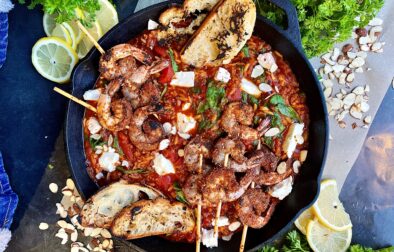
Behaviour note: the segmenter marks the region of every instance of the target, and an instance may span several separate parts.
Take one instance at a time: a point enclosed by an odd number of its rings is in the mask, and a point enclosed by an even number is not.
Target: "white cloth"
[[[3,12],[8,13],[14,6],[10,0],[0,0],[0,12]]]
[[[4,250],[6,249],[8,244],[11,239],[11,232],[9,230],[5,229],[0,229],[0,252],[6,251]]]

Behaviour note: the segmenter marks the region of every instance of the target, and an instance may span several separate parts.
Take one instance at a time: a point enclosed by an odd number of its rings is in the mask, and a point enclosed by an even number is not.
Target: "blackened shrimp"
[[[243,224],[253,228],[257,229],[261,228],[267,224],[271,217],[275,209],[276,205],[278,201],[272,198],[269,194],[264,192],[260,189],[256,188],[249,188],[241,198],[236,202],[235,208],[240,219]]]
[[[216,165],[224,167],[225,166],[237,172],[243,172],[247,170],[246,164],[247,158],[244,156],[246,151],[245,145],[238,139],[233,139],[229,137],[225,137],[227,138],[222,138],[218,140],[213,149],[212,156],[212,160]],[[226,165],[224,165],[226,155],[229,155],[228,161]]]
[[[150,65],[142,65],[134,70],[126,81],[128,86],[135,85],[140,86],[147,81],[152,74],[158,73],[169,66],[169,61],[166,59],[161,59],[154,62]]]
[[[149,104],[153,104],[158,103],[160,99],[161,91],[157,82],[155,81],[148,80],[147,82],[143,84],[141,88],[139,88],[136,86],[123,86],[122,88],[122,92],[125,98],[129,100],[133,108],[136,108],[148,105]]]
[[[223,128],[230,136],[235,138],[239,138],[243,140],[254,140],[258,139],[259,135],[257,130],[248,126],[252,125],[254,113],[253,109],[250,105],[240,102],[232,102],[227,105],[222,116],[220,120],[220,124]]]
[[[119,44],[106,51],[106,53],[101,56],[99,64],[99,71],[103,77],[108,80],[112,80],[119,77],[123,77],[131,69],[136,68],[136,63],[134,59],[136,59],[144,64],[152,64],[152,58],[149,54],[144,51],[129,44]]]
[[[130,124],[129,129],[129,138],[132,143],[136,147],[141,150],[148,151],[157,150],[159,146],[160,141],[165,137],[165,134],[161,123],[153,116],[149,116],[158,113],[162,109],[162,105],[156,104],[158,105],[151,105],[139,108],[135,111]]]
[[[212,147],[212,142],[209,138],[205,138],[205,137],[201,135],[198,135],[195,137],[185,146],[184,151],[184,161],[185,165],[189,168],[189,171],[193,171],[195,172],[199,171],[199,162],[200,156],[201,154],[203,158],[210,158],[210,151]]]
[[[276,171],[270,171],[268,172],[261,170],[260,174],[259,174],[254,178],[254,182],[258,185],[271,186],[279,183],[293,174],[293,172],[292,168],[290,168],[291,159],[289,159],[286,163],[286,169],[284,172],[280,174]]]
[[[216,167],[207,173],[204,179],[201,191],[204,199],[210,202],[215,203],[219,202],[220,200],[224,202],[228,202],[236,200],[242,196],[245,192],[255,176],[259,173],[259,169],[257,167],[248,171],[238,183],[234,172],[229,169]]]
[[[101,94],[98,100],[97,105],[97,113],[100,124],[105,128],[112,131],[120,131],[126,128],[130,122],[132,115],[132,108],[130,104],[127,100],[123,99],[113,101],[112,96],[119,90],[120,86],[120,80],[114,80],[108,85],[106,93]]]
[[[188,201],[191,205],[197,205],[201,202],[202,205],[207,206],[214,206],[206,200],[205,202],[202,198],[201,188],[202,182],[204,178],[203,174],[191,174],[186,180],[186,181],[182,189],[185,196]]]

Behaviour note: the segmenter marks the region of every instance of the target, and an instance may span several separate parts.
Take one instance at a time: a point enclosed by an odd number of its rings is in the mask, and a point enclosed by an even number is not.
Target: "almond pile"
[[[113,251],[113,241],[110,232],[106,229],[101,228],[85,227],[82,226],[79,221],[79,214],[84,204],[83,200],[76,189],[72,179],[67,179],[65,187],[61,190],[63,197],[60,203],[56,203],[57,210],[56,213],[62,218],[57,223],[58,230],[55,236],[61,240],[61,244],[65,245],[70,242],[70,252],[82,252],[95,251],[102,252]],[[54,183],[50,183],[49,188],[52,193],[57,193],[59,187]],[[84,237],[88,237],[89,242],[86,245],[77,239],[81,233]],[[46,230],[50,226],[46,223],[42,222],[38,225],[40,230]]]
[[[369,22],[367,28],[356,28],[352,37],[356,39],[355,45],[351,44],[344,45],[341,50],[335,47],[332,51],[321,56],[321,63],[324,65],[317,71],[322,78],[321,82],[324,89],[324,94],[326,101],[329,115],[334,117],[338,123],[339,127],[346,128],[345,118],[348,114],[354,119],[360,120],[362,123],[361,127],[367,128],[372,119],[370,115],[364,115],[369,111],[368,96],[370,89],[369,85],[362,86],[357,84],[352,88],[357,73],[362,73],[371,69],[365,67],[367,55],[368,56],[367,52],[382,53],[385,42],[381,42],[380,39],[383,29],[383,19],[375,18]],[[334,82],[338,83],[339,91],[333,95],[334,86]],[[352,122],[353,129],[359,126],[356,122]]]

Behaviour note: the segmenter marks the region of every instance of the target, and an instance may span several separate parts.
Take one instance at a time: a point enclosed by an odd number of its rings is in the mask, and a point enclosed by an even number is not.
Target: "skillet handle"
[[[279,30],[290,40],[295,44],[295,46],[302,50],[302,47],[300,31],[296,8],[294,6],[291,2],[290,0],[270,0],[268,1],[272,3],[281,9],[286,13],[288,24],[287,29],[285,30],[281,28],[274,24],[278,30]]]

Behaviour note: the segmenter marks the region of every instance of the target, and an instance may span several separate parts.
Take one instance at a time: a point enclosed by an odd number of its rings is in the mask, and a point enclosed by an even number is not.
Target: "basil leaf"
[[[277,107],[279,111],[281,114],[290,118],[293,120],[298,121],[300,121],[299,115],[297,113],[291,106],[289,106],[282,104],[278,104]]]
[[[245,56],[245,57],[249,58],[250,57],[249,50],[248,46],[245,44],[245,45],[242,49],[242,51]]]
[[[114,143],[113,145],[117,151],[122,157],[124,154],[122,150],[119,145],[118,137],[116,136],[114,139]]]
[[[178,71],[178,66],[175,60],[174,53],[172,49],[170,48],[168,51],[169,57],[170,55],[171,63],[172,67],[174,72],[178,72],[179,70]]]
[[[265,144],[272,149],[273,147],[273,138],[271,137],[263,137],[263,140],[264,144]]]
[[[241,99],[243,103],[247,104],[248,94],[246,92],[242,91],[241,94]]]
[[[282,96],[278,94],[273,95],[270,99],[270,102],[272,105],[285,104],[285,102]]]
[[[255,97],[251,95],[249,95],[249,101],[253,104],[259,105],[259,99],[258,99]]]
[[[147,170],[139,168],[140,169],[136,169],[128,170],[121,166],[117,166],[116,169],[117,170],[125,174],[140,174],[147,173]]]
[[[173,187],[176,193],[176,199],[181,202],[185,204],[189,204],[189,203],[185,197],[184,193],[183,193],[182,189],[179,185],[178,182],[174,182],[173,185]]]
[[[100,146],[104,145],[105,142],[101,139],[103,138],[97,139],[95,139],[91,137],[89,137],[89,143],[92,149],[96,149],[97,146]]]
[[[204,112],[209,109],[211,109],[217,111],[219,110],[219,105],[225,97],[225,91],[224,87],[216,86],[211,82],[210,82],[207,89],[206,94],[205,102],[200,103],[197,109],[197,113],[200,114]]]
[[[276,127],[280,129],[281,133],[285,128],[282,122],[280,115],[276,112],[275,111],[271,118],[271,125],[272,127]]]

